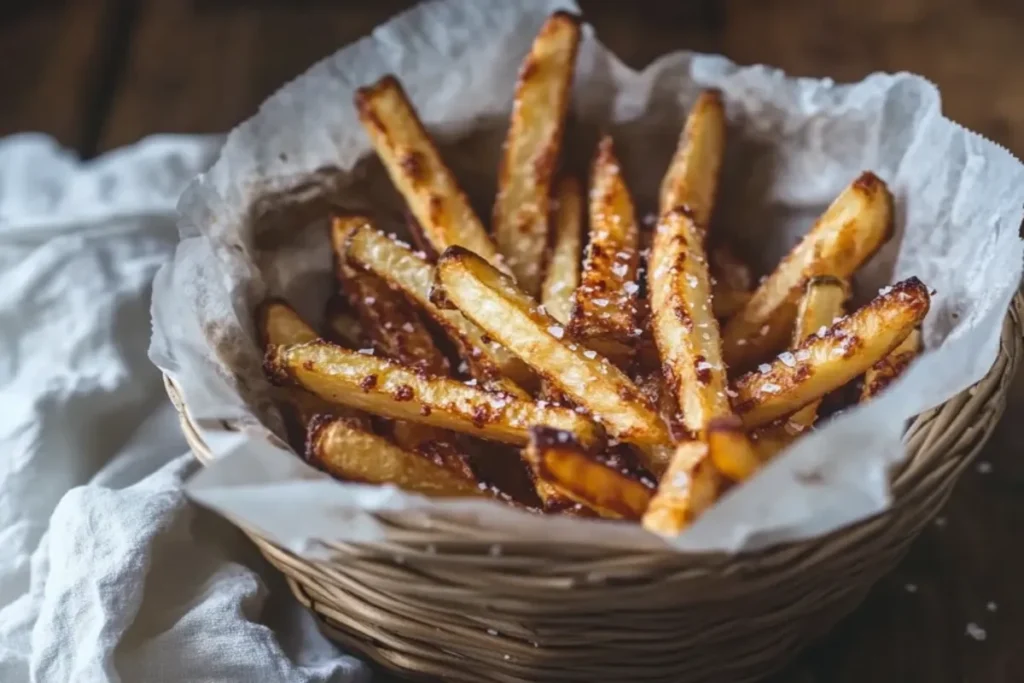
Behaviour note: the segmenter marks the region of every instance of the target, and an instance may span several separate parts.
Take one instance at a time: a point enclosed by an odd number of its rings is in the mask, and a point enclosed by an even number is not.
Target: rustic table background
[[[313,63],[413,3],[394,0],[357,1],[181,0],[31,0],[0,5],[0,135],[41,130],[87,157],[159,132],[224,132],[253,113],[264,98]],[[854,80],[876,70],[918,72],[942,89],[946,114],[1024,157],[1024,3],[1014,0],[692,0],[634,2],[580,0],[603,41],[633,66],[641,67],[660,54],[682,48],[723,53],[739,63],[771,63],[795,74]],[[1024,593],[1015,582],[1024,581],[1024,431],[1016,427],[1015,413],[1024,407],[1024,385],[1016,391],[1008,415],[973,470],[967,472],[942,517],[922,535],[900,567],[879,584],[862,607],[816,647],[806,653],[772,683],[1024,682]]]

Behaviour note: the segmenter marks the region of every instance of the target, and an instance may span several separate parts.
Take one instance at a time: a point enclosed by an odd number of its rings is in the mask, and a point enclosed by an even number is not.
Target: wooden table
[[[158,132],[222,132],[250,115],[267,95],[318,59],[366,33],[385,18],[411,4],[394,0],[297,2],[206,0],[40,0],[0,9],[0,135],[29,130],[44,131],[87,157]],[[641,66],[663,52],[683,47],[724,54],[741,63],[767,62],[797,74],[852,80],[877,70],[921,72],[941,87],[947,114],[1024,156],[1024,6],[1017,0],[832,0],[759,0],[636,2],[584,0],[581,4],[603,40],[631,65]],[[1024,433],[1013,419],[1004,421],[976,467],[965,475],[944,515],[922,535],[900,567],[880,583],[859,611],[773,681],[837,683],[974,682],[1024,682],[1024,543]],[[1024,409],[1024,381],[1019,383],[1009,414]]]

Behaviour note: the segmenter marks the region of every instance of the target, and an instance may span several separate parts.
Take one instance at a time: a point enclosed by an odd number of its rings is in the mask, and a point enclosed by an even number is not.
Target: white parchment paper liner
[[[598,128],[612,131],[641,214],[654,207],[655,193],[689,107],[701,88],[719,87],[726,103],[731,130],[714,230],[729,233],[742,252],[763,270],[769,269],[832,199],[863,169],[873,170],[890,184],[896,198],[898,234],[862,272],[856,284],[862,298],[890,282],[915,274],[936,290],[923,333],[928,350],[881,399],[846,412],[800,442],[747,483],[730,493],[679,538],[666,543],[632,524],[539,517],[488,501],[434,501],[388,488],[338,483],[309,467],[269,434],[280,422],[268,399],[251,312],[266,294],[282,295],[316,323],[332,282],[324,216],[330,207],[372,208],[385,226],[394,225],[402,206],[370,148],[352,105],[353,90],[390,72],[397,75],[482,215],[489,216],[500,144],[505,132],[517,68],[546,15],[572,4],[550,0],[513,3],[448,0],[414,8],[311,68],[268,100],[257,114],[231,133],[216,165],[190,185],[180,202],[182,243],[155,281],[151,357],[181,388],[191,414],[218,459],[190,483],[190,494],[198,501],[249,525],[290,550],[316,555],[324,551],[321,541],[382,539],[387,533],[369,511],[406,511],[424,518],[471,518],[493,530],[493,538],[597,543],[622,548],[671,546],[678,549],[738,551],[821,534],[877,513],[889,504],[887,470],[902,457],[901,434],[905,420],[946,400],[982,378],[996,358],[1001,322],[1022,275],[1022,245],[1018,235],[1024,201],[1024,167],[1006,150],[942,117],[937,88],[917,75],[877,75],[853,85],[790,77],[764,66],[740,68],[723,58],[682,52],[664,56],[640,73],[625,67],[588,32],[579,52],[567,166],[583,168]]]

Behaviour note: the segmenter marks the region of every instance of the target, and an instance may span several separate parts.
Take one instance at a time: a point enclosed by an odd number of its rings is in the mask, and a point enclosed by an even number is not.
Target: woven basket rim
[[[969,427],[971,416],[984,409],[991,399],[1007,391],[1009,380],[1023,355],[1021,345],[1008,342],[1024,339],[1024,291],[1019,291],[1013,298],[1004,322],[997,358],[983,379],[939,406],[918,415],[910,423],[905,433],[904,442],[908,449],[907,458],[895,469],[891,485],[893,498],[890,508],[900,505],[902,500],[928,481],[930,472],[940,461],[945,445]],[[395,531],[389,540],[369,543],[329,543],[325,545],[347,552],[358,547],[421,544],[426,539],[475,545],[487,545],[496,541],[482,538],[480,532],[487,529],[432,519],[427,528],[406,527],[382,515],[378,518]],[[702,564],[720,565],[747,556],[763,556],[771,551],[810,547],[831,538],[854,534],[861,525],[887,512],[883,512],[819,536],[781,543],[751,551],[732,553],[720,551],[692,551],[680,552],[666,548],[632,548],[627,551],[630,556],[685,557],[689,563],[700,557]],[[179,416],[180,425],[194,455],[205,467],[214,457],[191,417],[181,391],[173,380],[165,373],[163,377],[166,391]],[[261,544],[265,552],[277,546],[263,538],[260,533],[235,520],[230,520]],[[621,553],[607,546],[597,546],[581,541],[577,547],[594,549],[609,554]],[[936,418],[945,412],[951,414],[937,429]],[[516,544],[515,538],[501,537],[501,544]],[[527,541],[528,546],[545,545],[536,541]]]

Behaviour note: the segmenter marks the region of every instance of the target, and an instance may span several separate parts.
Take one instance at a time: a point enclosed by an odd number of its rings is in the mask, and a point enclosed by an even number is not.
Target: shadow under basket
[[[906,434],[907,461],[893,477],[893,505],[880,515],[822,537],[737,555],[715,553],[623,552],[581,545],[550,545],[494,539],[485,527],[389,518],[379,520],[394,530],[397,541],[371,544],[336,544],[336,556],[329,562],[306,561],[246,530],[268,560],[285,575],[296,598],[316,614],[324,632],[343,646],[404,675],[468,682],[537,683],[544,681],[597,681],[730,682],[756,680],[780,668],[807,643],[821,636],[859,604],[876,581],[894,567],[918,533],[943,506],[959,476],[986,442],[1004,409],[1009,385],[1021,356],[1024,301],[1018,293],[1004,323],[999,354],[986,378],[941,406],[915,418]],[[180,414],[184,434],[201,462],[211,459],[172,381],[166,387]]]

